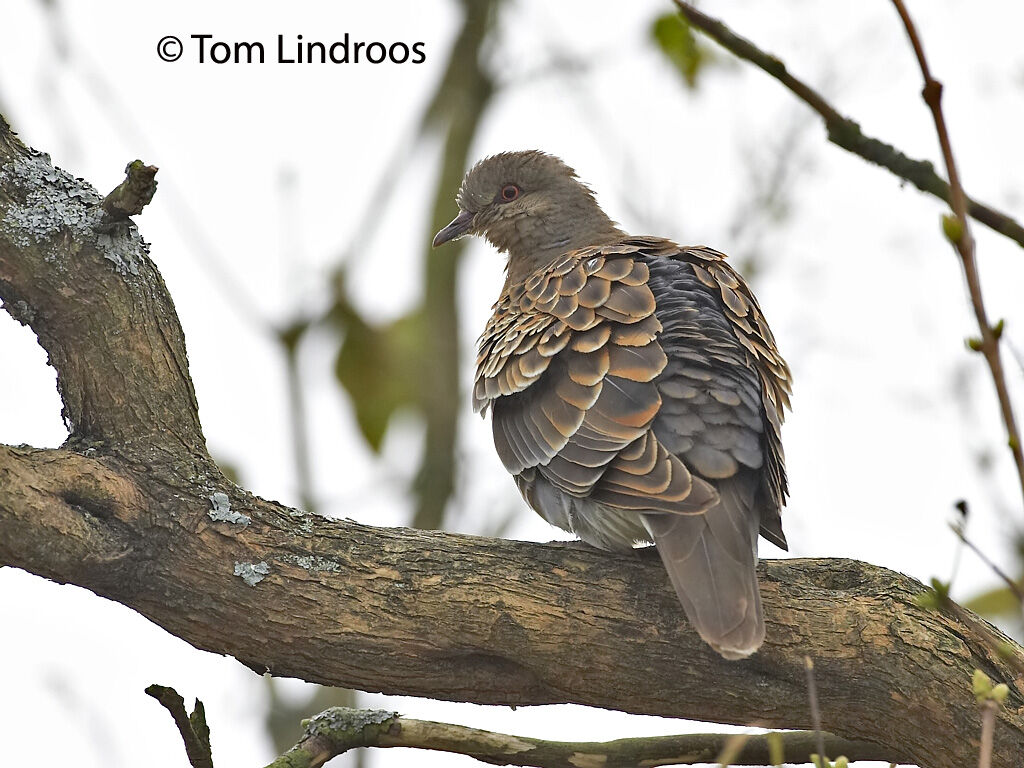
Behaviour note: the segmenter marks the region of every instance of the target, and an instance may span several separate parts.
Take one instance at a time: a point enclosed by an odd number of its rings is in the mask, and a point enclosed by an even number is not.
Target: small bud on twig
[[[963,223],[958,217],[953,214],[946,214],[942,216],[942,230],[947,239],[954,245],[959,244],[963,236],[964,230]]]

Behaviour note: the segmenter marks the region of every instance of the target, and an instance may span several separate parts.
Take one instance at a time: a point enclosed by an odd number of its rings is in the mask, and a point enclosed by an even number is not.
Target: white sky
[[[972,501],[971,537],[1009,569],[1007,507],[1021,523],[1020,501],[984,362],[964,350],[963,338],[975,334],[957,262],[939,233],[940,204],[825,142],[822,127],[783,88],[758,71],[737,63],[710,71],[697,94],[686,93],[646,40],[648,24],[670,4],[521,0],[504,8],[504,31],[490,56],[503,88],[483,124],[472,154],[536,147],[561,155],[594,187],[607,211],[629,231],[709,244],[739,256],[754,246],[763,257],[754,286],[795,375],[795,408],[784,433],[793,494],[784,520],[793,556],[853,556],[926,579],[949,576],[955,547],[946,526],[955,499]],[[230,294],[246,296],[266,321],[279,321],[325,301],[324,277],[352,238],[381,173],[409,135],[441,73],[458,20],[454,3],[430,0],[370,4],[246,2],[152,4],[89,0],[61,4],[71,58],[61,62],[38,0],[6,0],[0,35],[0,100],[24,140],[105,193],[119,182],[125,162],[138,157],[160,166],[158,195],[137,221],[172,292],[185,331],[204,427],[213,454],[240,467],[245,485],[261,495],[295,504],[280,356],[266,337],[236,310]],[[43,742],[53,765],[182,767],[186,760],[169,717],[141,691],[155,681],[206,701],[218,766],[264,764],[273,756],[260,728],[263,685],[235,661],[195,650],[126,608],[10,568],[0,570],[0,654],[8,667],[0,694],[0,763],[27,762]],[[890,3],[707,1],[701,6],[782,59],[872,134],[942,165],[915,64]],[[935,74],[945,83],[946,114],[968,192],[1024,219],[1020,170],[1024,165],[1024,55],[1019,44],[1024,6],[1015,2],[911,2]],[[354,436],[352,414],[331,380],[330,346],[320,337],[302,349],[313,420],[317,491],[325,510],[365,522],[393,526],[409,519],[404,482],[415,469],[418,427],[406,419],[391,430],[379,461]],[[369,316],[382,320],[399,315],[417,301],[437,148],[414,155],[372,241],[353,260],[355,300]],[[416,66],[220,66],[158,60],[155,43],[164,35],[214,34],[218,39],[275,41],[277,34],[332,41],[348,31],[354,40],[425,41],[426,63]],[[30,332],[0,312],[0,442],[56,446],[65,438],[53,374]],[[596,739],[682,730],[680,723],[570,707],[505,709],[366,696],[369,703],[412,715],[553,738]],[[462,475],[450,527],[470,533],[488,528],[482,510],[508,511],[523,505],[492,451],[487,425],[471,416],[467,396],[461,433]],[[1006,317],[1009,341],[1024,351],[1024,251],[976,225],[980,264],[991,317]],[[780,225],[757,219],[742,236],[729,231],[757,176],[770,172],[776,146],[797,132],[790,218]],[[484,244],[476,244],[460,277],[466,389],[473,344],[500,286],[501,262]],[[372,766],[477,765],[473,760],[396,751],[374,752]],[[969,553],[963,559],[953,595],[963,599],[994,580]],[[524,510],[508,534],[545,541],[559,534]],[[578,57],[593,67],[575,80],[544,73],[554,55]],[[1021,369],[1007,359],[1017,410],[1024,408]],[[980,477],[973,456],[984,449],[994,455],[994,476]],[[969,388],[969,411],[954,400],[955,381]]]

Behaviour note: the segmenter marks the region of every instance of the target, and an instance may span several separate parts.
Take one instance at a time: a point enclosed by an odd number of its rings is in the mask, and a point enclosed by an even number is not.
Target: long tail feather
[[[765,635],[756,571],[756,542],[759,520],[752,508],[753,490],[746,478],[737,477],[716,484],[722,500],[702,515],[644,514],[644,522],[655,543],[680,601],[689,619],[703,639],[726,659],[738,659],[751,655],[761,646]]]

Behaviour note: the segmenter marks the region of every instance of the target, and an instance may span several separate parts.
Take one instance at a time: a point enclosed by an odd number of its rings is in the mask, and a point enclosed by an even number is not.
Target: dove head
[[[599,207],[591,190],[579,181],[574,171],[557,157],[536,150],[502,153],[486,158],[475,165],[467,174],[457,196],[460,213],[450,224],[437,233],[433,241],[434,246],[468,235],[481,235],[500,251],[509,253],[509,271],[526,273],[546,264],[559,255],[578,248],[611,242],[625,236]]]

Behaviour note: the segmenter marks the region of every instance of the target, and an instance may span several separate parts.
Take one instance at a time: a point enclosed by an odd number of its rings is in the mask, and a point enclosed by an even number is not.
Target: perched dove
[[[683,247],[662,238],[628,236],[599,208],[592,193],[559,158],[537,151],[503,153],[484,159],[468,172],[457,197],[460,214],[434,237],[434,247],[464,235],[481,235],[508,257],[506,281],[479,343],[473,405],[481,413],[491,410],[495,448],[528,504],[547,521],[604,550],[629,550],[638,542],[654,541],[688,618],[703,639],[726,659],[744,658],[759,649],[765,633],[756,572],[758,532],[785,550],[780,511],[788,492],[780,430],[791,391],[791,375],[750,288],[717,251],[704,247]]]

